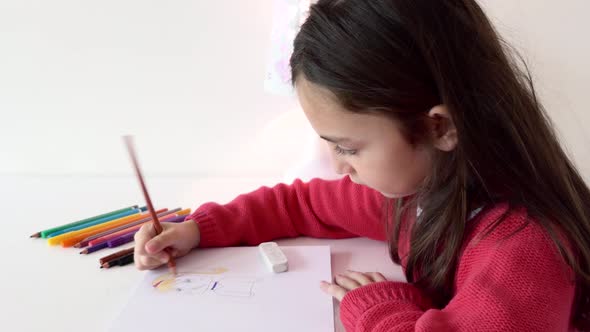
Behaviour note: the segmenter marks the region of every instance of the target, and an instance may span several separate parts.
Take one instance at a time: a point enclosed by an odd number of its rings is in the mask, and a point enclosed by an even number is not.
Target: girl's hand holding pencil
[[[161,233],[157,235],[152,223],[144,224],[135,235],[135,243],[134,258],[135,266],[140,270],[154,269],[169,262],[169,253],[174,257],[180,257],[185,255],[199,245],[200,235],[198,224],[192,220],[187,220],[181,223],[161,223],[163,229]],[[168,248],[168,253],[164,250]]]

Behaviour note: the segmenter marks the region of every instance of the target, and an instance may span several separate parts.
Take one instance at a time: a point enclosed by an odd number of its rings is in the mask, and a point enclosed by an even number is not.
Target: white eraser
[[[276,273],[284,272],[288,270],[288,262],[286,257],[276,242],[267,242],[259,244],[259,250],[265,263],[270,270]]]

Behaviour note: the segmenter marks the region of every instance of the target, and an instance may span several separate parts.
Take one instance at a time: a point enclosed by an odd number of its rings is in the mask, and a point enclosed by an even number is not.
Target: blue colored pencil
[[[38,237],[45,238],[49,234],[66,228],[75,226],[94,220],[123,212],[138,207],[137,204],[129,207],[120,209],[106,213],[84,219],[59,226],[50,228],[34,234],[29,237],[34,238],[40,238]]]
[[[63,234],[79,230],[110,221],[138,213],[145,211],[148,208],[143,207],[141,208],[137,208],[117,214],[110,216],[94,220],[83,224],[68,228],[48,234],[46,238],[51,238]]]

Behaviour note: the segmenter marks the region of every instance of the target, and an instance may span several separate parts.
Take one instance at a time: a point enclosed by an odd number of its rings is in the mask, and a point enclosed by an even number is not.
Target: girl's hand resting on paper
[[[321,290],[337,299],[339,301],[341,301],[348,291],[373,283],[385,281],[387,280],[381,273],[373,272],[364,273],[348,270],[345,273],[336,275],[334,279],[334,283],[330,283],[325,281],[321,281],[320,286]]]
[[[143,225],[134,237],[135,241],[134,258],[135,266],[140,270],[153,269],[167,263],[169,259],[169,254],[163,249],[170,248],[169,252],[175,257],[180,257],[185,255],[194,248],[198,246],[200,239],[200,234],[198,224],[192,220],[187,220],[180,223],[173,223],[161,222],[163,231],[157,236],[151,222]]]

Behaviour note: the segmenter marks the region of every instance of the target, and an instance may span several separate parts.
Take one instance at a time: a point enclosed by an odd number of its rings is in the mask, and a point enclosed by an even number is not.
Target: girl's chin
[[[394,199],[399,198],[407,197],[415,194],[415,192],[412,193],[396,194],[382,192],[380,191],[381,194],[385,197]]]

